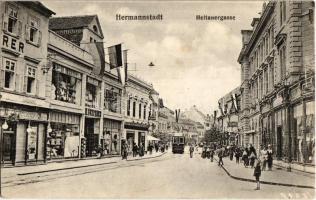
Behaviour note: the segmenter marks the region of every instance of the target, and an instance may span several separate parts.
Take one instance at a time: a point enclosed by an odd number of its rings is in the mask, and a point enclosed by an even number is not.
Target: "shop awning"
[[[148,141],[159,141],[161,140],[152,136],[148,135],[147,138]]]

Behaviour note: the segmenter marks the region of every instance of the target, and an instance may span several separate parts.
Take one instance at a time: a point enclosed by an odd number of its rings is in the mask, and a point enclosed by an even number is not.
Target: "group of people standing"
[[[121,156],[122,154],[122,159],[127,159],[128,154],[131,153],[133,157],[139,156],[142,157],[149,152],[150,156],[152,153],[154,149],[157,152],[164,152],[166,148],[167,151],[168,149],[168,144],[158,143],[152,143],[150,142],[147,147],[147,151],[145,151],[145,147],[143,143],[139,143],[141,144],[137,145],[136,142],[133,142],[133,145],[127,145],[129,144],[125,141],[123,141],[122,144],[122,151]]]

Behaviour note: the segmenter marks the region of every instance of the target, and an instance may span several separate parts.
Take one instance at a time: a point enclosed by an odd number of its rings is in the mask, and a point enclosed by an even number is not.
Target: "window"
[[[281,1],[280,4],[280,25],[282,25],[286,19],[286,2],[285,1]]]
[[[133,105],[133,117],[137,116],[136,115],[136,102],[134,100]]]
[[[121,90],[117,88],[111,87],[110,85],[106,85],[105,95],[104,104],[104,108],[109,111],[112,112],[117,113],[121,113]],[[129,112],[129,109],[126,111]],[[129,107],[129,103],[127,106]]]
[[[98,88],[94,85],[89,83],[86,83],[86,97],[85,101],[86,99],[85,106],[88,107],[93,108],[97,108],[98,106],[97,89]]]
[[[93,39],[94,38],[90,37],[90,43],[93,43]]]
[[[270,69],[270,79],[269,77],[270,90],[272,90],[274,86],[274,66],[272,61],[269,65]]]
[[[12,6],[9,5],[8,8],[8,16],[5,17],[4,22],[4,29],[8,31],[10,33],[12,33],[16,35],[18,34],[18,10]]]
[[[128,99],[127,102],[127,116],[130,116],[130,99]]]
[[[10,89],[14,89],[15,73],[16,65],[16,61],[11,60],[7,59],[5,59],[5,68],[4,87]]]
[[[34,94],[36,89],[36,68],[29,66],[27,66],[27,73],[25,79],[26,92],[29,93]]]
[[[58,64],[54,63],[53,67],[52,80],[52,98],[55,100],[66,102],[74,104],[80,104],[81,94],[81,74],[75,71],[62,66]]]
[[[280,66],[280,75],[282,81],[285,77],[286,73],[286,48],[284,44],[279,50]]]
[[[41,34],[39,30],[39,19],[32,17],[30,17],[29,21],[28,32],[29,30],[28,35],[28,40],[33,43],[39,45],[41,37]]]
[[[93,29],[95,33],[96,32],[97,34],[98,30],[98,29],[96,25],[93,25]]]
[[[141,103],[140,105],[139,103],[139,117],[141,120],[142,107]]]
[[[146,119],[146,105],[144,105],[144,110],[143,119]]]

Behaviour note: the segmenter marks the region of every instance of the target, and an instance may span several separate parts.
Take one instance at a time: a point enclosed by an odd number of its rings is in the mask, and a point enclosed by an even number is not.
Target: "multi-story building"
[[[240,117],[241,127],[241,132],[244,144],[249,143],[254,144],[257,149],[262,145],[266,145],[271,144],[275,152],[275,156],[281,160],[303,162],[307,163],[312,162],[314,157],[313,150],[315,142],[314,131],[314,111],[315,107],[314,102],[314,14],[314,2],[310,1],[270,1],[268,4],[264,4],[260,18],[254,18],[252,24],[252,30],[242,30],[242,42],[243,46],[239,56],[238,61],[241,65],[241,96],[242,96]]]
[[[240,100],[240,88],[238,87],[233,90],[221,98],[220,98],[218,102],[219,106],[219,115],[217,118],[218,123],[220,132],[224,139],[224,144],[233,144],[242,145],[242,143],[239,143],[243,140],[240,137],[238,127],[239,118]]]
[[[148,144],[147,137],[149,130],[150,125],[149,122],[149,115],[152,107],[151,102],[150,95],[153,90],[153,85],[144,81],[132,74],[128,74],[128,78],[126,83],[124,95],[125,108],[124,125],[124,132],[122,138],[126,139],[129,146],[132,147],[134,141],[139,147],[140,144],[144,145],[146,150]]]
[[[0,19],[2,22],[0,36],[1,40],[0,47],[0,91],[1,95],[0,118],[0,124],[2,128],[1,142],[2,150],[2,158],[1,162],[8,164],[18,165],[30,163],[39,163],[45,161],[45,143],[49,112],[49,104],[46,100],[45,88],[46,84],[45,79],[47,76],[46,70],[47,60],[48,24],[49,17],[55,13],[38,2],[6,2],[4,1],[0,3]]]

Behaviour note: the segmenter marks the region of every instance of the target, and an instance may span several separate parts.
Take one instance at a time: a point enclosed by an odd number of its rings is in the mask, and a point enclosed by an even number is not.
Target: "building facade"
[[[49,112],[49,104],[46,100],[45,89],[45,79],[41,78],[47,76],[44,69],[46,64],[48,36],[42,33],[48,32],[48,22],[49,18],[54,12],[50,10],[40,3],[36,2],[0,2],[0,19],[2,22],[0,36],[1,40],[0,47],[0,91],[1,95],[0,118],[0,124],[2,128],[1,140],[2,152],[2,158],[1,162],[6,164],[21,165],[29,163],[36,163],[45,162],[45,143]]]
[[[219,130],[223,140],[223,144],[230,145],[242,145],[241,141],[243,141],[240,134],[239,133],[239,121],[240,99],[240,88],[238,87],[219,99],[218,103],[219,105],[219,116],[217,117],[218,125]]]
[[[129,74],[126,84],[124,94],[124,101],[123,99],[125,111],[124,122],[124,130],[122,138],[125,140],[130,148],[130,150],[135,142],[139,147],[141,143],[147,150],[148,143],[147,138],[149,132],[149,126],[150,128],[149,118],[152,106],[151,103],[150,95],[153,88],[152,84],[150,84],[131,74]]]
[[[243,144],[253,143],[257,149],[262,145],[266,145],[271,144],[274,150],[276,158],[286,161],[302,163],[314,163],[313,149],[315,144],[314,131],[314,63],[314,2],[310,1],[305,1],[301,2],[295,1],[272,1],[267,4],[264,4],[260,18],[254,18],[252,24],[252,30],[242,30],[242,40],[243,46],[239,56],[238,60],[241,65],[241,94],[242,98],[240,119]]]

